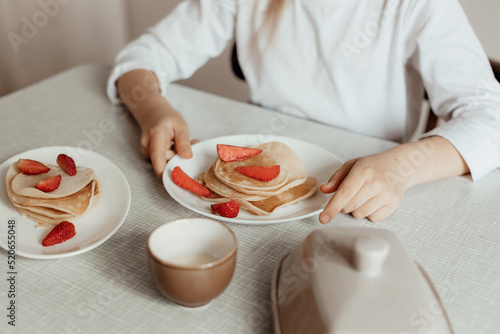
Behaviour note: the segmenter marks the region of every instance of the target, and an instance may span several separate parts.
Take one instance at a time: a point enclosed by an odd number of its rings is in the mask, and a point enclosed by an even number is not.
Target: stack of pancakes
[[[263,150],[260,154],[244,160],[239,161],[225,162],[218,158],[212,166],[204,173],[198,176],[198,181],[213,192],[206,200],[216,203],[227,202],[230,198],[237,199],[241,207],[257,215],[269,215],[278,208],[296,203],[313,195],[317,189],[318,183],[317,178],[307,176],[305,167],[301,160],[291,148],[281,142],[271,142],[251,147]],[[271,166],[280,165],[280,173],[275,179],[266,182],[254,179],[238,172],[236,168],[246,166]]]
[[[87,212],[98,199],[100,194],[99,188],[99,184],[92,169],[78,166],[76,175],[72,176],[67,175],[63,169],[56,165],[44,164],[52,170],[46,173],[35,175],[23,175],[17,167],[17,161],[9,169],[6,176],[7,192],[9,198],[16,207],[19,212],[41,226],[51,226],[56,225],[62,221],[72,219],[82,215]],[[34,188],[38,182],[60,174],[62,177],[60,185],[56,190],[47,193]]]

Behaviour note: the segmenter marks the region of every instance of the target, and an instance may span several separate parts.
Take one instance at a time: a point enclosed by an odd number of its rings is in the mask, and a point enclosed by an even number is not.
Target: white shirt
[[[168,16],[142,36],[128,45],[119,54],[108,82],[108,95],[113,102],[118,103],[115,82],[122,74],[135,69],[147,69],[156,72],[164,93],[170,82],[190,76],[210,58],[219,55],[235,36],[240,64],[250,89],[252,102],[263,106],[357,132],[401,142],[408,140],[417,128],[425,86],[432,109],[447,122],[423,136],[438,135],[444,137],[454,145],[469,166],[473,180],[500,166],[500,86],[494,78],[487,59],[457,0],[287,0],[274,36],[265,35],[271,29],[260,28],[269,1],[249,0],[193,0],[183,2]],[[260,37],[257,43],[254,37],[257,32]]]

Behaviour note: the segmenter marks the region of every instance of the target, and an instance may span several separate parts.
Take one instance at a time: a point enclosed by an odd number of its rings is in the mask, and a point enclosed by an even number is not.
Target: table
[[[65,145],[90,148],[116,163],[129,180],[132,196],[132,203],[129,214],[122,227],[106,242],[93,250],[77,256],[53,260],[18,258],[17,319],[15,330],[7,324],[7,251],[0,251],[0,269],[3,273],[0,285],[1,333],[272,333],[272,317],[269,293],[272,269],[279,258],[293,249],[314,229],[322,228],[316,216],[288,223],[257,226],[229,224],[236,234],[239,244],[237,268],[232,282],[225,292],[207,306],[199,309],[187,309],[168,301],[161,296],[149,275],[147,264],[146,241],[149,234],[159,224],[176,218],[196,215],[170,198],[148,162],[142,158],[139,145],[140,130],[127,111],[111,105],[105,95],[105,84],[110,67],[98,64],[87,64],[67,71],[0,99],[0,161],[24,151],[41,146]],[[458,177],[413,187],[407,193],[399,209],[385,221],[375,224],[341,214],[329,226],[370,226],[389,229],[397,234],[410,255],[426,269],[438,290],[456,332],[475,334],[497,333],[500,326],[500,170],[495,170],[474,184],[463,178]],[[352,133],[310,121],[285,116],[254,106],[173,84],[166,93],[174,107],[182,112],[190,126],[192,137],[203,140],[219,136],[244,133],[273,134],[292,137],[324,147],[345,161],[354,157],[378,152],[393,147],[395,143]],[[91,136],[101,123],[114,123],[114,132]],[[416,318],[427,321],[425,311]],[[0,217],[5,224],[7,217]]]

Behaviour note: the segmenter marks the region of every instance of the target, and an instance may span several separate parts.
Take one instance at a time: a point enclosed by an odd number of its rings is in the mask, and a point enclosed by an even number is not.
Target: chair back
[[[495,61],[491,60],[490,59],[490,63],[493,70],[493,72],[498,82],[499,81],[500,83],[500,62]]]
[[[246,81],[243,73],[238,60],[237,49],[236,43],[234,43],[233,46],[231,54],[231,67],[233,72],[236,77],[244,81]]]

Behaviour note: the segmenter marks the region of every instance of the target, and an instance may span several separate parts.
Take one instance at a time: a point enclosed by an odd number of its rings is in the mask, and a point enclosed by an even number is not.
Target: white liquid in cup
[[[183,255],[177,256],[168,260],[170,263],[182,266],[201,265],[216,261],[218,258],[210,255],[204,254],[187,254]]]

